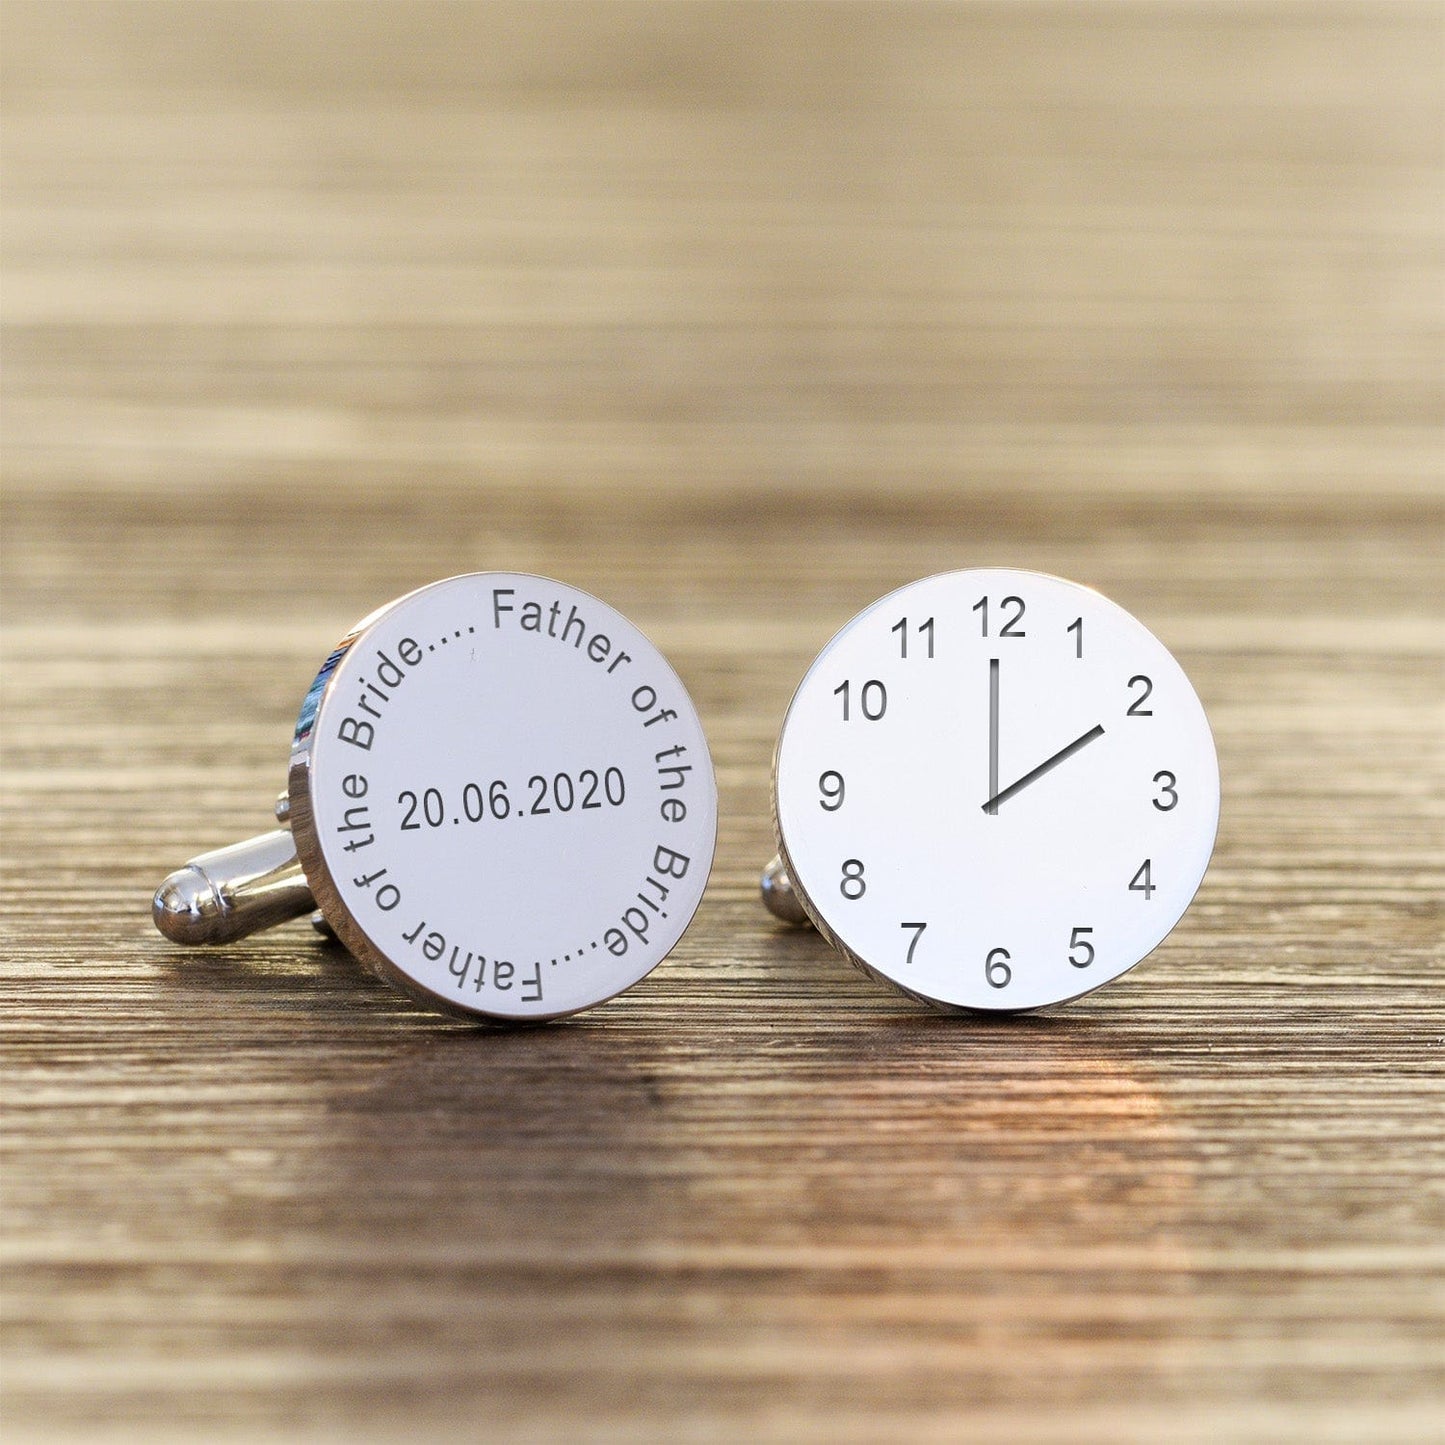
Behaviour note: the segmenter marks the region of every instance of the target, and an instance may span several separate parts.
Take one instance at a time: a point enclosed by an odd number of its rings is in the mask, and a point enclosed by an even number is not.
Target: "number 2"
[[[1129,680],[1128,686],[1132,691],[1138,683],[1143,685],[1143,691],[1132,700],[1127,710],[1126,716],[1153,716],[1153,709],[1143,706],[1152,694],[1152,682],[1150,678],[1142,674],[1133,676]]]

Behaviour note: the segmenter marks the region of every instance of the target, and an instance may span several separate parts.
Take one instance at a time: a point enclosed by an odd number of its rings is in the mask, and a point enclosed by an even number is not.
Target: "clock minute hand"
[[[1104,735],[1104,727],[1099,723],[991,798],[982,806],[985,813],[996,813],[1000,804],[1018,793],[1099,737]]]
[[[999,759],[1000,665],[999,659],[991,659],[989,667],[990,694],[989,699],[989,791],[991,795],[997,794],[999,786]],[[996,797],[983,807],[986,813],[996,813]]]

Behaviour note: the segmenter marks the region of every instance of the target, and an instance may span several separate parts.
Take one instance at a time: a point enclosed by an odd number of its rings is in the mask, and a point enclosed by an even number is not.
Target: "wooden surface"
[[[1438,6],[436,7],[7,4],[4,9],[4,894],[6,1438],[421,1437],[511,1440],[1438,1440],[1445,1415],[1445,1005],[1442,1001],[1442,9]],[[640,987],[563,1027],[498,1034],[427,1016],[294,926],[205,956],[174,949],[149,930],[149,890],[181,858],[266,826],[300,693],[343,626],[409,586],[476,568],[536,569],[586,587],[632,615],[675,659],[710,728],[724,809],[716,871],[701,913],[674,956]],[[787,696],[816,650],[861,604],[927,571],[989,562],[1040,568],[1098,585],[1156,629],[1196,679],[1219,738],[1225,809],[1213,870],[1179,930],[1129,978],[1065,1010],[1006,1022],[939,1017],[857,976],[812,936],[777,933],[755,905],[754,875],[769,853],[768,754]]]

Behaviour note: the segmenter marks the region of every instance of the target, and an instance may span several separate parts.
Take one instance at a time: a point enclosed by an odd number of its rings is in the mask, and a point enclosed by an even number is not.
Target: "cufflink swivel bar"
[[[152,916],[158,930],[174,942],[187,945],[229,943],[314,910],[316,906],[289,827],[282,828],[197,856],[165,879],[153,899]],[[282,793],[276,804],[276,819],[284,824],[289,818],[289,799]]]

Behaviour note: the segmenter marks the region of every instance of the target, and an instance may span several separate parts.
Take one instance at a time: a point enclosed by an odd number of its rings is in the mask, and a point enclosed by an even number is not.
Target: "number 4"
[[[1145,859],[1129,884],[1129,891],[1139,891],[1143,893],[1147,902],[1151,897],[1157,886],[1152,883],[1151,866],[1151,859]]]

